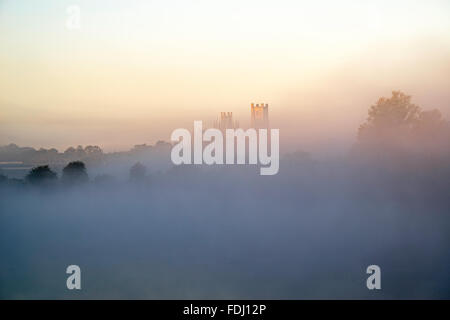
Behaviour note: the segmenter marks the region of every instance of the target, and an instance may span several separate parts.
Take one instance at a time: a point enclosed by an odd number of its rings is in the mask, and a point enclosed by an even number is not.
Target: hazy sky
[[[438,108],[450,119],[450,1],[250,1],[242,0],[213,1],[142,1],[44,0],[38,1],[0,0],[0,144],[15,143],[28,146],[65,148],[70,145],[98,144],[108,150],[125,149],[137,143],[152,143],[160,139],[168,140],[173,129],[180,127],[192,127],[192,120],[203,120],[210,125],[220,111],[232,111],[244,127],[249,123],[250,102],[269,102],[272,127],[280,127],[280,137],[299,148],[334,147],[350,143],[359,124],[365,119],[368,107],[380,96],[389,95],[391,90],[400,89],[414,96],[414,101],[424,108]],[[77,31],[66,28],[68,5],[78,5],[81,10],[81,28]]]

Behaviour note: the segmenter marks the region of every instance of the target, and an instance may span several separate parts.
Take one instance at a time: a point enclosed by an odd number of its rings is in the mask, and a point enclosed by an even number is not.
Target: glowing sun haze
[[[0,144],[15,143],[25,146],[66,148],[71,145],[97,144],[108,150],[126,149],[137,143],[152,143],[160,139],[168,140],[171,132],[178,127],[190,128],[194,119],[212,123],[220,111],[232,111],[244,128],[249,122],[251,102],[269,102],[271,125],[280,129],[280,139],[289,142],[293,148],[315,148],[350,144],[360,123],[365,119],[368,107],[379,97],[397,88],[413,96],[413,101],[425,108],[439,108],[446,117],[450,117],[450,1],[215,1],[211,0],[199,1],[60,1],[0,1]],[[68,5],[78,5],[81,10],[81,29],[72,31],[66,28]]]

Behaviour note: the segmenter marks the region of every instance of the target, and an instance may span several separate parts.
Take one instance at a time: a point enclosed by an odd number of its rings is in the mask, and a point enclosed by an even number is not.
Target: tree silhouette
[[[371,106],[368,113],[367,122],[360,126],[358,133],[358,140],[364,143],[368,142],[387,143],[393,142],[393,140],[405,138],[410,133],[412,128],[416,125],[421,113],[420,107],[411,103],[411,96],[406,95],[400,91],[393,91],[391,99],[383,97],[378,100],[376,104]]]
[[[439,157],[446,154],[450,155],[450,127],[449,122],[445,120],[438,109],[422,111],[420,107],[411,102],[411,97],[399,91],[393,91],[390,98],[380,98],[375,105],[372,105],[369,110],[367,121],[361,125],[358,131],[358,142],[355,149],[360,151],[364,150],[364,153],[383,155],[391,158],[400,154],[427,154],[427,156],[435,156]]]
[[[62,180],[64,184],[69,185],[77,185],[85,183],[89,180],[85,165],[83,162],[79,161],[74,161],[69,163],[66,167],[64,167],[62,174]]]
[[[130,181],[139,182],[137,181],[142,181],[145,179],[146,173],[146,167],[142,164],[139,161],[130,168],[129,177],[130,175]]]
[[[93,146],[89,145],[84,148],[84,152],[85,152],[87,156],[98,156],[103,155],[103,153],[102,149],[98,146]]]
[[[45,166],[39,166],[34,168],[30,170],[26,177],[26,181],[33,185],[48,185],[53,183],[56,182],[57,178],[57,174],[50,169],[48,165],[43,165]]]

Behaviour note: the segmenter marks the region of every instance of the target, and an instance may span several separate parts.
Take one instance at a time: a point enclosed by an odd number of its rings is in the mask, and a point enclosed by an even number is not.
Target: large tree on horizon
[[[375,104],[371,106],[368,112],[368,116],[366,122],[359,127],[358,134],[358,141],[363,143],[372,142],[384,143],[389,142],[396,138],[402,138],[410,132],[420,119],[421,110],[419,106],[411,103],[411,96],[407,95],[400,91],[392,91],[392,96],[389,98],[381,97]]]
[[[357,139],[357,145],[367,151],[374,152],[384,151],[382,153],[402,151],[426,152],[437,155],[450,153],[450,127],[449,122],[445,120],[439,110],[435,109],[431,110],[423,110],[418,106],[411,102],[411,96],[407,95],[400,91],[392,91],[392,96],[388,98],[382,97],[373,105],[369,108],[367,120],[359,127]]]

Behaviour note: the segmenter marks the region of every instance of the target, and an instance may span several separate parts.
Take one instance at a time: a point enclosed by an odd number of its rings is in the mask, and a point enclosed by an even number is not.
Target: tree
[[[406,95],[400,91],[393,91],[391,99],[383,97],[378,100],[376,104],[370,107],[367,120],[364,124],[360,126],[358,133],[358,141],[364,143],[391,144],[403,139],[408,138],[412,128],[416,125],[421,113],[420,107],[411,103],[411,96]]]
[[[57,179],[57,174],[50,169],[48,165],[43,165],[45,166],[39,166],[34,168],[30,170],[26,177],[26,181],[33,185],[49,185],[54,183]]]
[[[76,148],[70,147],[64,151],[64,156],[68,159],[82,159],[86,156],[86,152],[85,151],[81,145],[80,145]]]
[[[98,146],[93,146],[89,145],[84,148],[84,152],[85,152],[87,156],[99,156],[103,155],[103,153],[102,149]]]
[[[436,138],[446,130],[448,129],[448,123],[442,116],[441,112],[436,109],[432,109],[434,110],[422,111],[420,114],[418,120],[414,126],[413,129],[417,136],[425,138]]]
[[[69,163],[66,167],[64,167],[62,174],[62,180],[64,184],[69,185],[77,185],[85,183],[89,180],[85,165],[83,162],[79,161],[74,161]]]
[[[450,155],[450,123],[444,119],[440,111],[436,109],[426,111],[422,111],[420,114],[419,119],[413,128],[413,135],[420,149],[425,152],[430,156],[435,155]]]
[[[420,107],[411,102],[411,97],[399,91],[393,91],[390,98],[380,98],[375,105],[371,106],[368,113],[368,117],[366,122],[360,126],[358,133],[358,142],[354,150],[359,151],[364,151],[365,154],[371,155],[377,154],[377,158],[389,158],[396,157],[401,154],[406,156],[414,154],[428,155],[426,157],[440,157],[443,155],[450,155],[450,127],[449,122],[444,119],[438,109],[422,111]]]
[[[71,156],[75,154],[76,153],[76,149],[72,147],[67,148],[64,152],[64,155]]]
[[[132,181],[142,181],[145,179],[146,171],[146,167],[139,162],[135,163],[130,169],[130,173],[129,173],[131,182]]]

